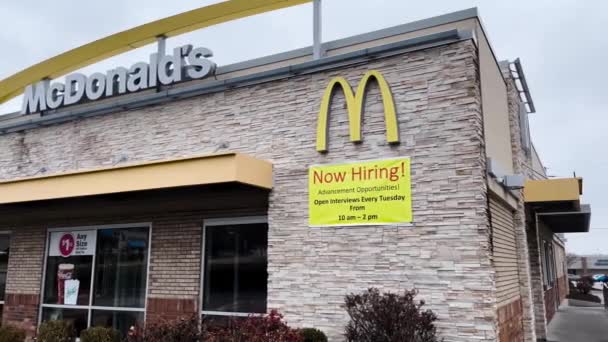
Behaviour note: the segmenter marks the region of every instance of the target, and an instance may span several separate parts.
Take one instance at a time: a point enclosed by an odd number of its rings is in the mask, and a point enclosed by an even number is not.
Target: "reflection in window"
[[[133,229],[103,229],[98,231],[95,280],[95,291],[94,306],[122,307],[145,307],[145,293],[148,240],[148,230],[144,228],[135,228]]]
[[[91,326],[99,326],[112,327],[120,332],[124,335],[126,335],[130,327],[143,322],[144,318],[144,312],[109,311],[103,310],[93,310],[92,315],[92,319]]]
[[[4,305],[5,295],[7,276],[8,265],[9,253],[10,239],[10,235],[6,234],[0,234],[0,323],[2,319]]]
[[[57,320],[64,320],[72,323],[76,331],[76,336],[79,336],[81,331],[86,329],[87,327],[88,310],[84,309],[75,309],[53,308],[43,308],[42,315],[42,321]]]
[[[149,228],[130,228],[98,229],[91,228],[84,230],[53,232],[49,234],[49,244],[44,285],[41,321],[62,319],[72,321],[80,334],[81,330],[86,329],[88,325],[112,327],[126,334],[130,326],[143,323],[144,314],[149,242]]]
[[[48,256],[45,282],[44,301],[45,304],[66,304],[65,299],[65,282],[67,279],[78,280],[79,284],[77,294],[77,305],[89,305],[89,295],[91,280],[92,264],[93,256],[73,256],[69,257],[53,256]]]
[[[249,313],[265,313],[267,298],[267,265],[268,227],[266,223],[229,225],[217,226],[207,226],[205,232],[205,262],[203,311],[209,311]]]

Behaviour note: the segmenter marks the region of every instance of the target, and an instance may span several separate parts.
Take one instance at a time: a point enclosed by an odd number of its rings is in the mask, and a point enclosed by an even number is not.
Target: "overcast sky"
[[[603,175],[608,175],[607,142],[608,117],[605,113],[608,85],[607,79],[608,41],[605,37],[605,24],[608,20],[608,1],[540,1],[489,1],[451,0],[419,2],[400,0],[323,0],[323,40],[332,40],[472,7],[478,7],[491,42],[499,59],[521,59],[537,110],[530,118],[533,140],[550,175],[564,177],[572,176],[573,172],[584,178],[584,201],[592,204],[592,228],[589,234],[568,234],[567,250],[578,253],[608,253],[608,202],[601,194],[608,191],[608,183]],[[221,1],[110,0],[98,1],[67,0],[59,1],[4,1],[0,6],[0,80],[20,70],[70,49],[117,32],[161,18]],[[312,4],[295,7],[220,25],[170,39],[167,47],[186,43],[208,47],[214,51],[214,61],[222,65],[310,45],[312,40]],[[150,46],[112,58],[81,70],[88,74],[145,60],[154,47]],[[0,106],[0,114],[20,110],[20,98]]]

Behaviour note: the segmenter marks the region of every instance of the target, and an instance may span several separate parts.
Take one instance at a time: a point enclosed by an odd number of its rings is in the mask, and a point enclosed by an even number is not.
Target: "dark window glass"
[[[0,301],[4,301],[5,299],[6,280],[8,265],[9,251],[10,235],[0,235]]]
[[[43,308],[42,315],[42,321],[59,320],[71,321],[76,331],[76,336],[80,336],[81,331],[87,328],[87,324],[88,310],[84,309],[73,309],[51,308]]]
[[[109,326],[117,329],[125,335],[131,326],[136,324],[143,325],[144,312],[118,311],[110,308],[128,307],[135,308],[143,308],[145,303],[145,293],[147,277],[148,241],[149,233],[148,228],[117,228],[115,229],[101,229],[94,232],[96,237],[95,255],[83,255],[66,257],[58,256],[51,256],[51,245],[47,254],[47,259],[42,310],[42,321],[53,320],[68,320],[73,322],[79,335],[80,331],[87,328],[89,313],[92,326]],[[70,307],[66,303],[69,297],[85,308]],[[108,310],[93,309],[90,305],[108,307]],[[47,307],[48,304],[66,305],[66,307]],[[67,280],[79,280],[79,284],[75,282],[67,282]],[[84,243],[75,245],[83,247]],[[93,253],[88,249],[86,253]]]
[[[45,283],[44,300],[44,304],[64,304],[63,296],[58,295],[62,288],[61,280],[58,280],[58,273],[63,273],[66,269],[71,275],[71,279],[79,280],[79,285],[77,301],[77,305],[89,305],[89,296],[91,281],[92,264],[93,256],[72,256],[68,257],[56,256],[48,256],[47,263]]]
[[[256,313],[265,313],[267,300],[267,265],[268,227],[266,223],[260,224],[249,224],[214,226],[207,226],[205,234],[205,262],[204,285],[204,302],[203,309],[209,311]]]
[[[103,310],[93,310],[92,315],[92,319],[91,326],[100,326],[111,327],[121,332],[121,333],[125,337],[130,327],[136,325],[142,327],[144,319],[144,312],[109,311]]]
[[[145,304],[145,297],[148,245],[148,228],[130,228],[128,229],[103,229],[98,231],[97,242],[94,299],[94,305],[98,306],[121,307],[138,307],[143,308]]]

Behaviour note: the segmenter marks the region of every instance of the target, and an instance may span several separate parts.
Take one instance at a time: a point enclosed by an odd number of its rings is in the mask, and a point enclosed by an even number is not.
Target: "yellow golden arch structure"
[[[371,79],[375,79],[379,85],[384,107],[387,141],[389,143],[399,143],[399,138],[398,125],[393,97],[388,83],[380,72],[373,70],[367,72],[361,80],[354,95],[350,85],[347,80],[342,77],[337,77],[331,80],[324,92],[318,117],[316,148],[319,152],[327,152],[328,121],[330,104],[334,91],[335,87],[341,87],[345,97],[348,116],[350,140],[353,142],[359,142],[362,140],[361,135],[361,129],[364,99],[368,83]]]
[[[0,104],[5,102],[23,93],[26,86],[42,80],[56,78],[94,63],[125,52],[154,42],[159,37],[170,37],[226,22],[254,15],[310,2],[313,0],[231,0],[196,9],[139,26],[98,40],[71,50],[30,67],[0,81]]]

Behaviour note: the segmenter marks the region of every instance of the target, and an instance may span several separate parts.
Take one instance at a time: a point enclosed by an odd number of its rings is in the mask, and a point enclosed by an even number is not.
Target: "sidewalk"
[[[602,307],[571,307],[565,302],[559,309],[555,316],[548,326],[548,342],[608,342],[608,312]]]

